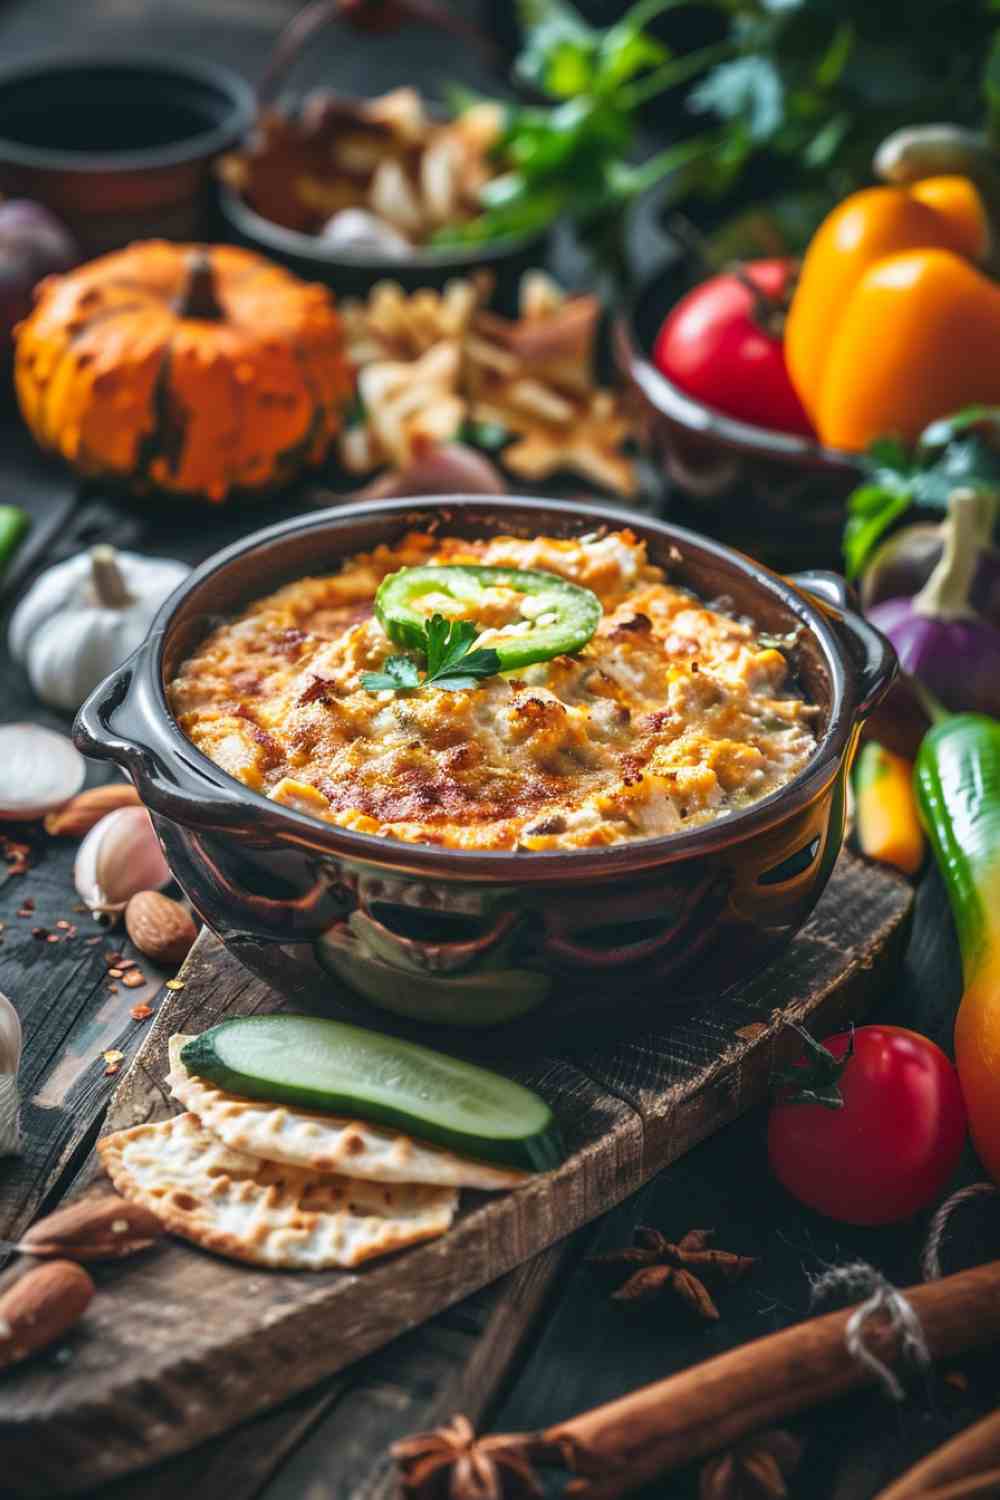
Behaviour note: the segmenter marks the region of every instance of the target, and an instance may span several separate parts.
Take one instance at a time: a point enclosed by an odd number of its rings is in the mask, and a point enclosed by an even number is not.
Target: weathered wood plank
[[[8,1481],[24,1494],[79,1489],[193,1444],[340,1369],[516,1266],[627,1196],[650,1176],[761,1095],[786,1009],[826,1021],[848,995],[853,1009],[870,995],[876,973],[886,980],[913,900],[906,883],[847,855],[815,917],[783,962],[741,995],[725,997],[693,1017],[665,1012],[661,1031],[621,1042],[608,1059],[603,1048],[572,1062],[553,1055],[511,1068],[547,1096],[561,1123],[570,1153],[564,1166],[513,1193],[489,1198],[471,1193],[449,1235],[357,1274],[291,1275],[236,1268],[177,1241],[113,1270],[72,1344],[73,1359],[65,1368],[41,1361],[11,1375],[0,1403],[0,1435]],[[168,1035],[177,1030],[200,1030],[227,1015],[275,1008],[279,1000],[226,954],[214,939],[203,935],[185,966],[183,989],[168,992],[142,1050],[112,1102],[109,1125],[118,1128],[173,1112],[162,1088]],[[759,1019],[764,1030],[737,1035],[749,1019]]]

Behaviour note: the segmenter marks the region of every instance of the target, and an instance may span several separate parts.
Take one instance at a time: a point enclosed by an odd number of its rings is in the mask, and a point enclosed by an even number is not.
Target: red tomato
[[[904,1028],[872,1025],[855,1030],[853,1052],[838,1079],[843,1108],[791,1101],[786,1087],[772,1106],[768,1134],[769,1162],[777,1179],[804,1204],[838,1221],[861,1225],[881,1225],[907,1219],[939,1196],[956,1168],[966,1137],[966,1114],[956,1069],[937,1045],[925,1037]],[[840,1033],[822,1044],[833,1059],[843,1059],[851,1041],[848,1033]],[[812,1057],[798,1065],[805,1079],[824,1064]]]
[[[788,300],[796,264],[787,259],[748,261],[742,273],[762,294],[756,300],[745,280],[730,272],[708,279],[681,299],[664,320],[655,343],[654,360],[662,373],[688,395],[728,415],[765,428],[803,435],[813,435],[813,428],[787,373],[782,339],[773,328]]]

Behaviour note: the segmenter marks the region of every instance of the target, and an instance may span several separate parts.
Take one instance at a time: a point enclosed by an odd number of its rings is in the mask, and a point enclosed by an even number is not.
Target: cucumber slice
[[[564,1154],[557,1126],[548,1105],[537,1094],[491,1071],[412,1043],[333,1020],[284,1014],[238,1018],[224,1022],[188,1042],[180,1053],[187,1069],[238,1095],[343,1115],[354,1115],[399,1129],[467,1156],[533,1170],[547,1170],[560,1164]]]

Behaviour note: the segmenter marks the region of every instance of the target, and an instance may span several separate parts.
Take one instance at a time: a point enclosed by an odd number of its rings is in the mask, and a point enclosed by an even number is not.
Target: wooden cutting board
[[[633,1034],[575,1036],[573,1048],[495,1064],[543,1093],[559,1119],[570,1154],[562,1167],[507,1195],[465,1194],[459,1218],[447,1236],[352,1273],[279,1273],[231,1264],[175,1239],[98,1274],[99,1291],[85,1319],[64,1346],[6,1374],[0,1392],[0,1456],[9,1493],[34,1495],[80,1491],[194,1445],[329,1375],[515,1267],[627,1196],[688,1149],[765,1097],[770,1071],[798,1047],[787,1020],[806,1021],[819,1033],[859,1017],[897,971],[913,895],[903,879],[845,852],[812,919],[779,961],[747,985],[692,1014],[666,1009]],[[163,1086],[168,1036],[177,1031],[198,1032],[230,1015],[276,1010],[283,1002],[205,933],[179,975],[184,987],[164,993],[145,1043],[111,1101],[105,1132],[178,1112]]]

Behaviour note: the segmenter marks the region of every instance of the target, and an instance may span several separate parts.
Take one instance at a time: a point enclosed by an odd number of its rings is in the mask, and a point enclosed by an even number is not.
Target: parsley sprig
[[[482,679],[495,675],[500,669],[500,658],[496,651],[489,648],[471,649],[479,633],[473,623],[466,621],[450,621],[436,612],[424,626],[423,652],[425,660],[425,677],[421,680],[417,663],[411,656],[395,655],[387,658],[381,671],[364,673],[361,679],[363,687],[370,692],[387,691],[406,693],[421,687],[435,687],[449,692],[474,689]]]

